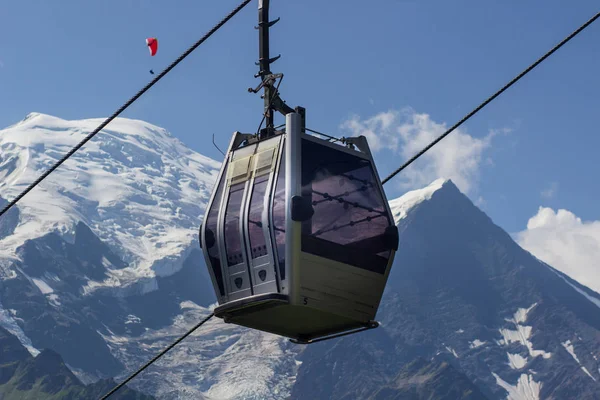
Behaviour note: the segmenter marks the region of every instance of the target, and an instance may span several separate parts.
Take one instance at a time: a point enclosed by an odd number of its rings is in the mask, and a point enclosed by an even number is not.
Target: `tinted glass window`
[[[242,198],[244,193],[245,181],[232,186],[231,187],[225,215],[225,230],[224,234],[225,238],[225,245],[228,264],[230,266],[242,263],[244,260],[242,253],[241,233],[239,227],[241,207]]]
[[[275,192],[273,202],[273,211],[272,215],[273,221],[273,227],[276,245],[275,247],[276,252],[275,257],[278,263],[280,275],[280,279],[285,279],[285,196],[285,148],[283,148],[284,153],[282,155],[275,188]]]
[[[208,213],[205,228],[205,237],[207,245],[212,244],[207,249],[210,265],[216,279],[221,296],[224,296],[224,286],[221,265],[219,248],[217,238],[217,228],[219,207],[221,202],[224,184],[227,173],[227,167],[226,167],[217,188],[217,191]]]
[[[315,212],[311,219],[302,223],[302,251],[310,253],[379,273],[385,272],[390,252],[384,235],[387,227],[391,225],[391,218],[387,213],[383,197],[377,184],[373,169],[369,161],[307,140],[302,140],[302,195],[311,201]]]
[[[255,179],[250,204],[248,227],[252,259],[263,256],[268,255],[266,241],[263,229],[262,218],[264,207],[264,200],[269,177],[270,175],[266,174]]]

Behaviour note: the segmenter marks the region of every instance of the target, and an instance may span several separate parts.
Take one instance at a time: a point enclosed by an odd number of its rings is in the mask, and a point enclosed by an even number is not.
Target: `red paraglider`
[[[151,56],[155,56],[157,52],[158,46],[158,42],[157,38],[146,38],[146,43],[150,52]],[[150,73],[154,75],[154,72],[151,68]]]
[[[149,49],[151,56],[153,56],[156,54],[158,47],[158,42],[157,38],[147,38],[146,41],[146,43]]]

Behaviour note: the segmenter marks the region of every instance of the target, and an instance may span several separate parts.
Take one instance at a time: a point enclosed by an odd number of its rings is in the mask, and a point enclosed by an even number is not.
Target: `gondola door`
[[[253,294],[275,293],[279,292],[274,259],[274,254],[269,227],[269,212],[271,201],[271,190],[274,183],[275,167],[278,154],[280,150],[281,136],[277,136],[259,143],[251,164],[252,174],[250,181],[250,189],[244,216],[246,223],[244,231],[246,240],[248,261],[252,278]]]
[[[246,252],[245,239],[243,234],[245,202],[248,196],[250,185],[251,164],[255,146],[248,146],[233,153],[231,157],[231,164],[228,171],[224,195],[222,199],[219,226],[220,230],[219,234],[221,238],[221,256],[223,268],[226,269],[225,275],[228,282],[228,301],[244,298],[252,295],[252,285]]]

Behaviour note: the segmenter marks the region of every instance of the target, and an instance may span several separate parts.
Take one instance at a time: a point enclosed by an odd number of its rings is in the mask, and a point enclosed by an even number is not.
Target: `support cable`
[[[100,399],[105,400],[128,382],[156,361],[167,352],[170,350],[192,333],[201,326],[213,317],[215,313],[211,313],[210,315],[200,322],[193,327],[181,337],[167,347],[126,379],[122,382],[116,386],[109,392]]]
[[[593,17],[563,40],[548,52],[522,72],[507,84],[472,111],[462,119],[441,135],[422,150],[397,169],[382,181],[382,186],[396,175],[407,167],[436,144],[465,122],[502,93],[519,80],[557,50],[582,31],[593,22],[600,17],[600,12]]]
[[[245,6],[253,0],[245,0],[239,5],[199,40],[195,43],[163,71],[158,75],[135,95],[124,104],[112,115],[103,122],[92,132],[87,136],[56,163],[51,167],[14,199],[7,204],[0,212],[0,217],[4,214],[31,190],[69,158],[86,143],[126,109],[185,58],[227,22]]]

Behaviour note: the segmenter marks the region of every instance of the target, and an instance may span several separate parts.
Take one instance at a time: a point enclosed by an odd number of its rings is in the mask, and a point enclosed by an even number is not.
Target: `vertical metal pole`
[[[258,9],[259,13],[258,17],[259,21],[258,27],[259,33],[259,64],[261,79],[264,81],[267,75],[271,74],[270,67],[269,30],[269,4],[270,0],[259,0]],[[269,132],[274,126],[274,117],[271,108],[270,102],[273,88],[269,85],[264,85],[264,107],[266,128]]]
[[[291,215],[291,198],[296,195],[300,196],[302,191],[301,168],[301,134],[302,118],[300,114],[293,112],[286,115],[286,139],[285,143],[286,159],[286,174],[285,179],[286,187],[285,208],[286,212],[285,255],[286,259],[285,263],[286,275],[289,279],[288,284],[288,291],[292,304],[299,302],[299,264],[301,248],[301,222],[292,220]]]

